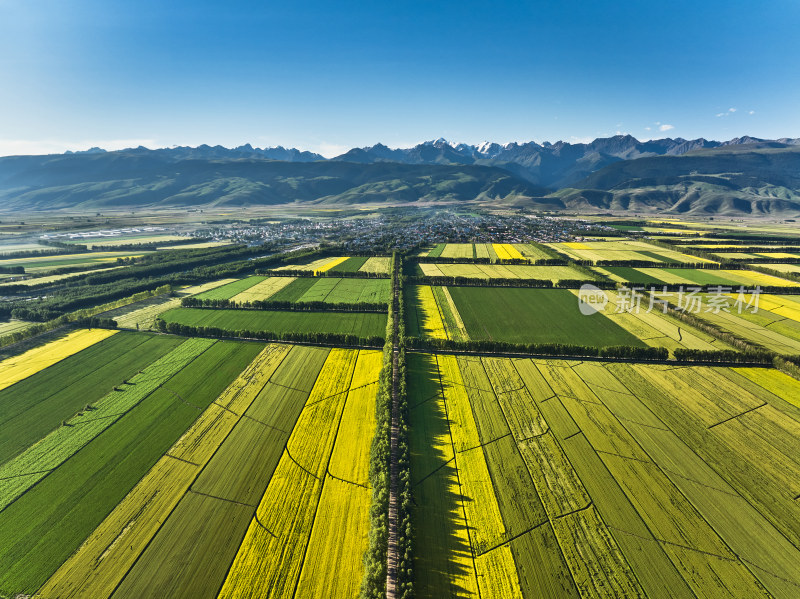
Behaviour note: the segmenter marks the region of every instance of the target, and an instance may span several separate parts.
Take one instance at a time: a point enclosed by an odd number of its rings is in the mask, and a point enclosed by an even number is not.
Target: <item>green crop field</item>
[[[387,315],[378,313],[265,311],[255,310],[214,310],[187,308],[178,308],[163,313],[162,318],[168,323],[172,322],[192,326],[215,327],[233,332],[242,331],[266,331],[275,333],[306,332],[351,334],[361,337],[382,336],[385,332]]]
[[[86,406],[94,403],[143,368],[180,344],[182,339],[168,336],[157,337],[141,334],[127,333],[114,335],[35,374],[0,392],[0,426],[5,432],[0,439],[0,466],[4,463],[58,427],[62,421],[70,418]]]
[[[448,287],[455,306],[470,339],[484,339],[522,343],[554,343],[584,345],[600,347],[618,345],[645,346],[641,340],[600,313],[585,316],[580,313],[576,296],[568,290],[485,287]],[[424,307],[410,298],[407,307],[409,334],[413,336],[421,336],[420,324],[424,317]]]
[[[775,370],[696,367],[678,370],[657,366],[411,354],[409,366],[412,478],[416,548],[417,596],[566,597],[793,597],[800,586],[800,508],[794,498],[800,489],[800,436],[800,411],[789,403],[800,391],[800,383]]]
[[[357,272],[364,266],[368,259],[367,257],[350,257],[345,261],[338,265],[331,268],[330,272]]]
[[[0,536],[4,541],[0,549],[0,593],[35,591],[79,546],[197,417],[260,350],[260,345],[232,342],[210,342],[202,352],[125,412],[112,424],[53,470],[36,485],[0,512]]]

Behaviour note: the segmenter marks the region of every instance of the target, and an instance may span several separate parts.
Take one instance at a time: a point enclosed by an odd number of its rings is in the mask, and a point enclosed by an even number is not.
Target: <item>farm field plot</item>
[[[4,541],[0,547],[0,594],[31,593],[37,590],[79,546],[226,387],[263,348],[261,344],[199,340],[188,340],[131,378],[128,385],[123,385],[19,456],[4,465],[4,470],[27,455],[53,469],[34,486],[0,511],[0,536]],[[51,439],[64,440],[62,445],[38,456],[36,449]],[[96,432],[93,438],[85,439],[84,430]]]
[[[175,291],[175,297],[156,297],[105,312],[102,316],[116,320],[118,328],[124,328],[140,330],[153,330],[155,326],[155,320],[163,312],[180,306],[181,298],[187,296],[198,294],[211,290],[236,280],[237,279],[223,279],[202,284],[183,288]]]
[[[348,257],[325,257],[305,263],[291,264],[280,267],[274,270],[298,270],[314,272],[320,270],[327,270],[345,261]]]
[[[532,243],[513,243],[509,244],[497,243],[449,243],[438,245],[434,248],[421,254],[429,257],[458,258],[466,259],[475,258],[490,259],[494,261],[511,259],[522,260],[534,260],[551,258],[552,256]]]
[[[499,260],[520,260],[525,258],[522,253],[512,244],[494,243],[492,246]]]
[[[313,272],[316,275],[327,271],[334,272],[372,272],[388,274],[389,261],[389,257],[326,257],[304,264],[292,264],[280,267],[276,270],[297,270]]]
[[[275,290],[266,298],[275,301],[306,302],[347,303],[387,303],[390,297],[391,283],[389,279],[367,279],[328,277],[316,278],[301,277],[297,278],[277,277],[272,277],[248,291],[256,292],[259,286],[268,286]],[[243,295],[242,301],[248,301]],[[239,301],[237,297],[231,298]]]
[[[631,260],[648,261],[656,263],[685,263],[714,262],[706,259],[655,246],[643,241],[623,240],[624,241],[576,242],[548,243],[546,245],[576,260],[590,260],[594,262],[604,260]]]
[[[444,339],[468,340],[469,336],[448,288],[439,286],[414,286],[407,289],[406,309],[408,316],[409,334],[413,336]]]
[[[165,234],[166,235],[138,235],[114,237],[114,238],[103,237],[92,240],[81,239],[74,242],[75,243],[88,246],[90,249],[99,248],[112,248],[121,245],[151,243],[169,243],[187,239],[181,236]],[[184,247],[186,246],[178,245],[174,247]]]
[[[316,281],[314,285],[302,294],[296,301],[301,302],[323,301],[327,303],[388,303],[391,291],[391,283],[389,279],[358,279],[325,277]]]
[[[236,302],[245,302],[262,301],[270,299],[277,293],[295,281],[297,277],[268,277],[266,278],[260,277],[261,280],[249,287],[226,299],[230,299]]]
[[[377,256],[375,257],[369,257],[359,269],[360,272],[383,273],[389,273],[391,258]]]
[[[0,439],[0,465],[36,442],[89,405],[94,404],[113,389],[181,343],[180,338],[129,333],[119,333],[102,340],[0,391],[0,428],[4,431]]]
[[[260,276],[253,276],[235,280],[215,288],[203,291],[193,296],[199,299],[230,299],[238,294],[248,290],[266,279],[266,277]]]
[[[532,243],[514,243],[513,246],[522,256],[528,259],[533,260],[547,259],[552,258],[552,255],[537,245]]]
[[[256,569],[285,567],[303,575],[298,579],[279,581],[290,597],[299,583],[303,596],[354,596],[361,579],[361,557],[366,546],[369,492],[367,477],[369,447],[373,432],[376,383],[381,361],[381,352],[274,345],[268,346],[218,398],[40,591],[41,597],[160,597],[165,596],[217,597],[223,585],[235,593],[260,592],[259,586],[272,584],[267,573]],[[283,539],[274,539],[275,559],[262,564],[244,563],[237,573],[238,553],[264,551],[267,547],[247,544],[262,532],[265,511],[291,529],[294,504],[311,510],[307,532],[297,547]],[[295,470],[302,477],[306,471],[325,477],[321,494],[313,499],[320,504],[305,507],[303,486],[286,488],[283,473]],[[328,528],[348,521],[347,534]],[[294,551],[295,562],[280,555],[281,548]],[[245,588],[238,588],[239,575],[251,575]],[[108,544],[123,533],[127,544]],[[277,534],[278,525],[268,529]]]
[[[469,338],[524,343],[555,343],[596,346],[629,345],[643,347],[645,343],[629,332],[600,313],[588,317],[580,314],[577,298],[570,290],[484,287],[447,287],[453,302],[453,310]],[[418,299],[423,292],[417,290],[407,293],[406,311],[408,322],[408,335],[437,337],[427,331],[431,326],[427,324],[435,312],[429,300],[426,304]],[[442,304],[437,301],[440,314]]]
[[[800,410],[787,403],[800,393],[800,382],[772,369],[689,367],[571,361],[464,357],[413,353],[409,355],[409,397],[411,432],[412,486],[415,499],[416,591],[419,597],[484,596],[549,597],[795,597],[800,584],[799,507],[794,498],[800,490]]]
[[[266,311],[260,310],[217,310],[186,308],[175,308],[160,315],[166,321],[193,326],[216,327],[234,333],[241,331],[266,331],[275,333],[296,332],[351,334],[362,337],[382,336],[385,332],[387,315],[379,313]]]
[[[463,277],[488,280],[494,278],[551,280],[556,284],[559,280],[572,279],[582,280],[586,279],[599,278],[586,275],[583,271],[573,266],[540,266],[511,264],[507,265],[491,264],[435,264],[421,263],[416,266],[418,276],[440,276]]]
[[[770,286],[791,287],[800,286],[800,283],[750,270],[696,269],[662,268],[597,267],[596,267],[597,272],[608,275],[613,279],[619,282],[636,284],[655,285],[661,284],[678,285],[705,285],[740,286],[753,287],[757,285],[764,286]]]
[[[123,266],[112,266],[114,267],[105,268],[69,273],[54,275],[37,276],[20,280],[10,281],[0,283],[0,287],[14,285],[22,285],[29,286],[46,284],[73,278],[81,276],[90,273],[94,274],[108,271],[120,268],[126,268]],[[20,275],[16,275],[18,278]]]
[[[628,299],[621,299],[618,293],[610,290],[605,292],[609,301],[601,312],[604,316],[635,336],[649,346],[666,348],[672,352],[676,349],[681,348],[704,350],[733,350],[733,347],[714,337],[690,326],[664,313],[662,308],[657,304],[649,311],[649,296],[645,297],[638,309],[632,309]],[[579,290],[570,290],[578,298]]]
[[[728,302],[727,311],[708,310],[709,294],[701,294],[704,308],[695,315],[739,337],[781,354],[794,355],[800,354],[800,296],[761,294],[758,297],[757,311],[753,312],[751,307],[745,307],[752,301],[752,296],[745,294],[743,298],[743,308],[741,313],[735,305],[739,294],[727,294]],[[676,304],[677,298],[672,296],[671,302]]]
[[[13,319],[6,322],[0,323],[0,336],[24,330],[28,328],[33,323],[28,321],[18,320]]]
[[[800,264],[770,264],[766,265],[769,269],[784,273],[789,273],[796,274],[800,273]]]
[[[800,252],[760,252],[755,255],[761,257],[779,259],[783,259],[787,258],[796,259],[800,258]]]
[[[0,260],[0,266],[23,266],[27,272],[33,273],[67,266],[88,265],[114,261],[118,258],[139,257],[150,252],[146,251],[128,252],[101,251],[84,253],[22,258],[9,258]]]
[[[720,252],[712,254],[716,259],[723,261],[738,260],[743,261],[755,259],[760,256],[757,254],[741,252]]]
[[[29,251],[41,251],[54,250],[56,249],[33,242],[27,242],[25,243],[5,243],[0,246],[0,257],[18,252]]]
[[[117,333],[117,331],[102,329],[77,329],[60,338],[40,346],[31,349],[19,355],[10,357],[0,361],[0,390],[4,389],[92,345]]]
[[[447,243],[444,247],[442,251],[439,255],[439,257],[448,258],[471,258],[476,257],[474,251],[476,244],[468,243]]]

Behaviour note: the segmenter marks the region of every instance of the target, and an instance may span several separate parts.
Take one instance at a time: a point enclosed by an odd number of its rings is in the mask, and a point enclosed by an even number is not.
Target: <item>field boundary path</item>
[[[399,260],[396,259],[393,275],[393,307],[392,314],[393,318],[392,353],[392,403],[390,437],[390,476],[388,522],[389,528],[387,550],[387,568],[386,595],[387,599],[395,599],[397,586],[397,514],[398,465],[397,450],[399,433],[398,422],[399,418],[398,395],[398,369],[399,347],[398,341],[399,327],[398,319],[399,305],[399,283],[398,270]]]
[[[458,355],[520,359],[534,359],[557,360],[581,362],[588,361],[595,362],[645,364],[653,364],[675,366],[741,367],[771,369],[776,367],[771,363],[757,362],[740,362],[709,360],[678,360],[650,359],[630,357],[613,357],[523,353],[515,352],[499,352],[439,349],[409,348],[406,352],[417,354]]]

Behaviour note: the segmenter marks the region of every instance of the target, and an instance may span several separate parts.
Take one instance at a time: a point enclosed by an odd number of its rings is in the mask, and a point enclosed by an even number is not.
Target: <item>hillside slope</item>
[[[416,165],[394,163],[362,164],[328,161],[306,162],[286,162],[258,159],[202,159],[167,160],[156,152],[124,152],[0,158],[0,205],[4,209],[94,209],[104,207],[256,205],[298,203],[341,203],[443,201],[505,200],[541,196],[548,192],[499,168],[478,166]]]
[[[800,148],[775,142],[770,142],[692,151],[681,156],[660,156],[620,162],[607,166],[588,176],[570,188],[561,189],[554,195],[572,209],[587,207],[639,212],[656,211],[673,213],[743,215],[800,215]]]

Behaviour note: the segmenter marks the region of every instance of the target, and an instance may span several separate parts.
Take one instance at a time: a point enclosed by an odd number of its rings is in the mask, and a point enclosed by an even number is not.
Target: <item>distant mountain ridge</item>
[[[204,145],[195,147],[183,146],[150,150],[143,147],[121,151],[127,153],[152,153],[172,161],[192,159],[233,159],[248,158],[298,162],[331,161],[370,164],[382,162],[396,162],[406,164],[429,164],[498,166],[536,185],[555,189],[571,185],[603,167],[616,162],[646,157],[680,155],[696,150],[738,145],[776,144],[780,147],[800,145],[800,138],[787,138],[768,140],[746,136],[720,142],[699,139],[667,138],[642,142],[630,135],[617,135],[606,138],[598,138],[589,143],[549,142],[500,143],[487,141],[476,145],[462,143],[454,144],[442,138],[421,143],[409,148],[392,149],[381,143],[366,147],[352,149],[341,155],[328,159],[317,153],[279,146],[259,148],[247,144],[233,148]],[[99,147],[75,154],[104,152]]]
[[[553,188],[565,187],[614,162],[654,156],[681,155],[694,150],[721,147],[731,145],[774,143],[783,146],[800,145],[800,139],[765,140],[751,137],[742,137],[723,142],[711,141],[702,138],[691,140],[667,138],[642,142],[629,135],[619,135],[607,138],[599,138],[589,143],[545,142],[541,144],[534,142],[500,144],[491,141],[476,145],[464,144],[453,144],[443,139],[426,142],[407,149],[391,149],[382,144],[361,148],[355,148],[331,160],[364,163],[388,161],[416,164],[473,164],[501,167],[537,185]]]
[[[763,140],[746,136],[723,142],[666,138],[642,142],[626,134],[584,143],[512,143],[454,144],[441,139],[398,150],[382,145],[353,149],[332,159],[291,148],[255,148],[248,144],[234,148],[207,145],[156,149],[138,148],[109,152],[96,147],[87,151],[43,156],[13,156],[0,158],[0,210],[94,209],[111,207],[256,205],[302,203],[335,204],[441,202],[471,202],[554,209],[705,214],[763,214],[800,216],[800,139]]]

